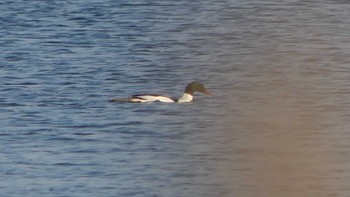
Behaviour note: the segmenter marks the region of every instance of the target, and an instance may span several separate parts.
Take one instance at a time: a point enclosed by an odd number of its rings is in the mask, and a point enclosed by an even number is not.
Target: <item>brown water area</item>
[[[345,39],[344,32],[349,32],[349,26],[344,25],[345,15],[344,8],[349,5],[340,3],[308,4],[304,5],[293,2],[289,5],[275,4],[259,6],[254,9],[239,10],[242,14],[233,19],[220,20],[221,26],[225,28],[215,30],[227,36],[222,38],[221,42],[216,40],[211,48],[206,48],[213,58],[203,56],[200,60],[205,64],[221,65],[211,69],[213,75],[208,78],[218,83],[210,85],[219,87],[217,91],[217,109],[215,122],[220,128],[210,137],[210,141],[207,145],[215,167],[214,178],[228,189],[217,196],[271,197],[350,196],[350,93],[349,89],[350,79],[349,41]]]
[[[228,187],[232,189],[234,195],[241,196],[345,196],[350,194],[350,179],[349,125],[348,121],[350,106],[347,87],[350,81],[350,75],[346,70],[340,71],[335,68],[310,70],[300,67],[265,70],[256,68],[255,73],[243,71],[238,71],[242,77],[251,78],[251,82],[234,85],[233,97],[230,114],[224,118],[226,143],[221,144],[219,149],[225,151],[226,157],[218,164],[219,177],[225,180]]]

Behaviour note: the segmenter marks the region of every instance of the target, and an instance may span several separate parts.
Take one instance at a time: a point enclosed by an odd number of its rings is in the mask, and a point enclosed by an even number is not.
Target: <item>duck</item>
[[[212,94],[207,90],[203,84],[197,81],[193,81],[187,85],[181,98],[174,98],[166,96],[159,94],[140,94],[132,95],[131,97],[127,98],[113,98],[109,99],[109,102],[121,102],[140,103],[162,102],[164,103],[185,103],[192,102],[194,96],[193,96],[195,92],[199,92],[208,95],[212,96]]]

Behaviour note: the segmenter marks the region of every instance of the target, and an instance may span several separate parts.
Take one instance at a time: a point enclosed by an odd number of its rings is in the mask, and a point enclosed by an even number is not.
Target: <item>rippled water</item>
[[[0,196],[123,196],[127,197],[242,196],[350,196],[350,101],[350,83],[349,2],[342,0],[322,1],[254,1],[148,1],[144,0],[132,1],[40,1],[7,0],[0,2],[0,121],[1,125],[0,140]],[[136,93],[161,93],[180,97],[186,84],[194,80],[202,81],[215,97],[197,94],[192,104],[151,104],[107,103],[108,99],[115,96],[124,97]]]

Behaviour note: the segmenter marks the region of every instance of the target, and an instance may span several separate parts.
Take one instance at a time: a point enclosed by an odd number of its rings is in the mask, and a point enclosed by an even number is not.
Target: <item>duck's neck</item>
[[[191,102],[193,100],[193,96],[191,94],[185,93],[184,93],[182,97],[181,97],[176,101],[179,103]]]

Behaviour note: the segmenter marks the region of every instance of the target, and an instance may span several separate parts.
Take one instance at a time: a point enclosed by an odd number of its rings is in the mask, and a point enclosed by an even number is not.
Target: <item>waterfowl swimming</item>
[[[179,99],[168,97],[163,95],[155,94],[140,94],[134,95],[128,98],[113,98],[108,101],[113,102],[121,102],[144,103],[157,101],[161,102],[172,103],[182,103],[191,102],[193,99],[194,92],[200,92],[208,95],[212,95],[211,94],[204,86],[204,85],[196,81],[193,82],[188,84],[186,87],[182,97],[178,98]]]

